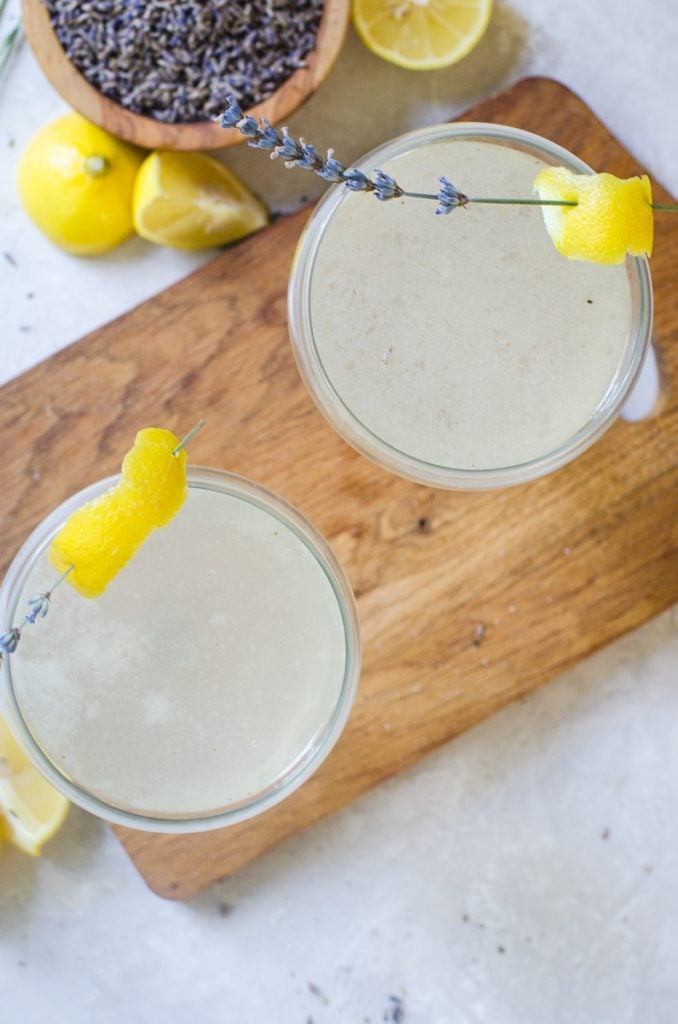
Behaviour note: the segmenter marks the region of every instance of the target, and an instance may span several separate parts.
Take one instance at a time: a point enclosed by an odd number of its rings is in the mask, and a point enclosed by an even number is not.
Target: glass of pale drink
[[[609,266],[569,260],[555,250],[536,205],[474,205],[435,217],[433,204],[405,196],[384,203],[336,184],[317,206],[297,249],[289,290],[290,331],[300,372],[322,413],[346,441],[382,467],[420,483],[449,488],[492,488],[523,482],[559,468],[590,446],[615,419],[638,376],[651,333],[652,291],[647,259],[628,257],[623,265]],[[535,175],[545,166],[562,165],[580,174],[591,171],[580,159],[546,139],[518,129],[491,124],[461,123],[424,128],[380,146],[355,165],[368,176],[380,167],[406,191],[435,192],[443,174],[463,192],[476,197],[531,197]]]
[[[171,523],[153,533],[100,597],[90,601],[64,584],[49,615],[37,627],[23,630],[19,651],[2,661],[0,692],[3,710],[15,735],[42,774],[75,803],[112,822],[151,831],[182,832],[210,829],[247,819],[281,801],[313,773],[338,739],[349,713],[359,676],[360,646],[355,602],[349,583],[327,543],[297,511],[273,493],[245,479],[219,470],[188,466],[188,497]],[[106,491],[118,478],[108,478],[73,496],[39,524],[16,556],[0,589],[0,624],[16,622],[31,595],[47,591],[56,574],[46,555],[51,541],[74,510]]]

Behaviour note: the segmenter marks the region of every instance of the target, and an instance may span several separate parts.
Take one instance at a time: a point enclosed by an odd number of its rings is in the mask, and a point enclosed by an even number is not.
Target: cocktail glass
[[[14,734],[41,773],[73,802],[112,822],[139,829],[176,833],[212,829],[251,818],[289,795],[315,771],[336,742],[347,719],[359,677],[360,643],[355,603],[349,583],[327,543],[295,509],[264,487],[221,470],[188,466],[188,498],[171,524],[154,532],[99,599],[85,599],[64,583],[55,594],[47,618],[24,628],[18,650],[2,662],[0,704]],[[55,576],[46,554],[52,538],[76,508],[107,490],[119,478],[109,478],[84,489],[56,509],[34,530],[16,556],[0,589],[0,623],[20,622],[30,596],[48,589]]]
[[[432,202],[404,197],[383,203],[335,184],[317,206],[300,241],[289,285],[290,333],[299,370],[319,409],[344,439],[382,467],[421,483],[444,488],[481,489],[521,483],[559,468],[589,447],[614,422],[639,374],[651,334],[652,290],[647,260],[628,258],[623,266],[604,266],[568,260],[554,249],[537,206],[473,205],[436,218]],[[500,125],[460,122],[413,131],[374,150],[355,165],[370,176],[379,166],[408,191],[436,192],[442,174],[469,196],[533,198],[532,181],[542,166],[561,165],[580,173],[593,173],[583,161],[554,143],[531,133]]]

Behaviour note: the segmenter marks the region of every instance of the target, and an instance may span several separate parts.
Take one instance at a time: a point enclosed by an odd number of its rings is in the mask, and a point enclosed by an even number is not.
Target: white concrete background
[[[272,852],[247,869],[182,905],[152,896],[106,827],[76,808],[40,860],[35,862],[6,847],[0,852],[0,1005],[3,1020],[25,1024],[157,1024],[379,1024],[674,1024],[678,1016],[678,616],[674,609],[605,650],[548,687],[500,714],[324,823]],[[673,0],[569,0],[515,0],[497,5],[486,39],[459,67],[430,75],[406,74],[370,56],[352,35],[328,84],[289,124],[319,146],[332,145],[348,159],[400,130],[444,118],[526,73],[547,73],[573,87],[662,183],[677,192],[678,8]],[[52,248],[27,221],[17,201],[12,179],[21,149],[39,125],[65,109],[24,47],[0,88],[0,252],[0,318],[0,380],[6,380],[182,276],[203,260],[131,241],[106,258],[79,261]],[[225,157],[277,209],[288,209],[322,184],[302,172],[288,172],[243,147]]]

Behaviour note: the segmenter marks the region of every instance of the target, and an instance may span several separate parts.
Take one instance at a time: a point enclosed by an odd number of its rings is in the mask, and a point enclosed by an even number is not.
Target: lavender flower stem
[[[17,52],[24,38],[21,23],[17,23],[4,38],[0,46],[0,80],[4,75],[5,71],[8,70],[10,63]]]
[[[574,206],[579,205],[577,201],[501,198],[465,197],[463,201],[458,205],[467,205],[468,203],[491,204],[522,205],[537,205]],[[439,201],[439,194],[423,193],[410,191],[402,189],[401,195],[409,197]]]
[[[537,205],[574,206],[579,205],[577,201],[526,199],[500,198],[468,197],[458,205],[467,205],[467,203],[494,204],[519,205]],[[414,192],[403,190],[402,195],[415,198],[419,198],[439,201],[439,195],[435,194]]]
[[[49,597],[63,580],[75,569],[75,565],[71,564],[58,578],[54,583],[48,592]]]
[[[487,204],[526,205],[551,206],[578,206],[578,201],[553,200],[531,199],[505,198],[468,197],[468,203]]]
[[[468,197],[463,205],[467,203],[488,204],[527,205],[552,206],[577,206],[579,201],[551,200],[506,198]],[[414,192],[403,189],[402,196],[433,200],[437,201],[439,198],[438,194]],[[650,203],[651,209],[678,212],[678,204],[660,204]]]

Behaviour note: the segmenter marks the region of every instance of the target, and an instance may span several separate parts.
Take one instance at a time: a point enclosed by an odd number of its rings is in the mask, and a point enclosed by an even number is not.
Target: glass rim
[[[43,777],[72,802],[110,823],[138,830],[177,834],[212,830],[241,822],[274,806],[292,793],[316,771],[339,739],[352,707],[360,675],[361,647],[358,617],[354,594],[345,572],[325,538],[295,507],[273,491],[245,477],[212,467],[187,465],[188,487],[215,491],[245,500],[274,517],[293,532],[316,560],[329,582],[340,612],[344,633],[345,655],[344,674],[334,709],[321,731],[300,751],[296,760],[270,785],[253,796],[210,814],[162,816],[132,811],[111,804],[63,774],[38,744],[22,714],[14,688],[11,669],[12,656],[5,656],[0,667],[0,710],[23,751]],[[37,560],[66,518],[78,507],[102,493],[120,479],[119,473],[91,484],[75,493],[56,507],[34,528],[15,555],[0,586],[0,624],[13,623],[24,586]]]
[[[526,482],[563,466],[591,446],[615,420],[639,375],[651,336],[653,315],[653,292],[647,257],[627,257],[627,268],[633,267],[631,324],[623,358],[628,363],[602,398],[596,412],[572,437],[555,449],[525,462],[510,466],[479,469],[461,469],[433,463],[402,451],[381,438],[357,417],[336,390],[325,369],[313,335],[310,311],[310,292],[315,262],[327,225],[339,204],[355,197],[342,184],[333,184],[318,202],[300,237],[293,261],[288,290],[288,320],[293,352],[301,376],[315,404],[339,435],[363,455],[383,468],[403,477],[425,485],[451,489],[490,489]],[[352,165],[367,173],[373,173],[375,160],[383,161],[402,154],[423,142],[428,143],[454,138],[513,143],[547,157],[549,163],[560,163],[579,173],[595,173],[590,166],[566,149],[535,133],[505,125],[480,122],[450,122],[410,131],[376,147]]]

